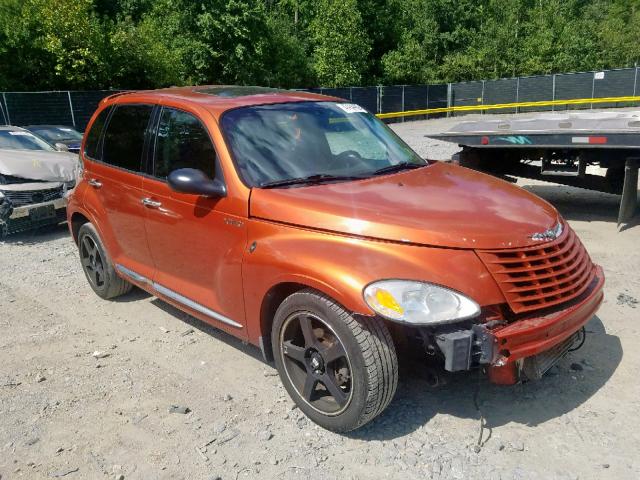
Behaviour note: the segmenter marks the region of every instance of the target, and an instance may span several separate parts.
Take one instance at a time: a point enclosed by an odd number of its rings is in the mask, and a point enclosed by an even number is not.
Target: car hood
[[[0,149],[0,174],[38,181],[59,182],[68,182],[76,179],[80,171],[80,163],[77,155],[65,152],[28,150],[22,150]]]
[[[469,169],[434,161],[428,167],[362,180],[289,188],[267,189],[252,189],[249,215],[253,217],[303,227],[389,241],[444,247],[482,249],[523,247],[540,243],[531,239],[531,235],[552,228],[560,220],[556,209],[540,198],[512,184]]]

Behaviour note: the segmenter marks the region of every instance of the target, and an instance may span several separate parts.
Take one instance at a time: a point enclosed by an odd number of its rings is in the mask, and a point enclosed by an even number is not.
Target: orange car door
[[[86,154],[89,161],[84,175],[91,187],[87,194],[94,199],[86,197],[85,203],[94,209],[94,218],[99,219],[98,228],[116,269],[133,279],[150,278],[154,268],[150,252],[147,244],[144,223],[144,208],[141,202],[143,197],[142,184],[142,160],[145,140],[154,107],[150,105],[128,104],[117,105],[109,118],[101,142],[96,142],[96,148]],[[99,136],[99,125],[93,126]],[[99,117],[97,121],[105,121]]]
[[[171,171],[181,168],[195,168],[203,171],[212,178],[223,179],[216,157],[216,151],[205,125],[192,113],[164,106],[159,116],[155,141],[151,149],[150,175],[144,179],[143,186],[147,200],[145,217],[147,240],[155,266],[153,280],[155,289],[161,294],[205,317],[211,323],[241,337],[246,336],[246,331],[242,288],[241,263],[247,237],[246,222],[225,213],[225,198],[214,198],[173,192],[165,180]]]

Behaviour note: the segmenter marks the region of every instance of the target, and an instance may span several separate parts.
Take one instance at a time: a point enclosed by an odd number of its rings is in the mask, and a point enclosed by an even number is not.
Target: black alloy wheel
[[[95,227],[90,223],[84,223],[78,231],[78,245],[80,258],[82,267],[89,284],[96,294],[104,299],[110,299],[124,294],[128,292],[132,289],[133,285],[119,276],[118,276],[107,252]]]
[[[326,415],[337,415],[347,407],[351,398],[351,365],[344,347],[338,336],[322,319],[310,312],[297,312],[288,317],[281,331],[281,341],[284,367],[289,379],[302,399],[312,408]]]
[[[93,287],[100,288],[104,286],[105,277],[103,260],[99,250],[94,240],[90,236],[85,235],[82,240],[80,247],[80,254],[82,266],[89,281]]]

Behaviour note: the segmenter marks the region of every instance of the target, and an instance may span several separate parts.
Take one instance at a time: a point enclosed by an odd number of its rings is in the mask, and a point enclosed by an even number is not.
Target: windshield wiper
[[[279,180],[263,183],[259,185],[259,188],[274,188],[295,185],[316,184],[329,181],[342,181],[357,180],[365,178],[360,176],[347,176],[324,174],[315,174],[309,176]]]
[[[375,170],[371,175],[380,175],[384,174],[397,172],[397,171],[414,169],[423,167],[427,165],[427,163],[421,164],[412,163],[408,162],[402,162],[397,164],[391,165]]]

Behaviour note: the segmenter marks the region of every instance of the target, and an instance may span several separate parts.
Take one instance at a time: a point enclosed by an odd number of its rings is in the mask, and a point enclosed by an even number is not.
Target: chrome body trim
[[[116,269],[120,272],[134,280],[141,283],[145,283],[151,285],[151,281],[147,278],[127,268],[120,264],[116,264]]]
[[[209,317],[236,328],[243,328],[243,325],[188,298],[160,284],[153,282],[147,278],[125,267],[120,264],[116,264],[116,269],[136,282],[148,284],[159,293]]]
[[[217,320],[221,322],[237,328],[242,328],[243,326],[233,320],[198,303],[188,298],[161,285],[154,282],[152,285],[155,290],[164,295],[192,309]]]

